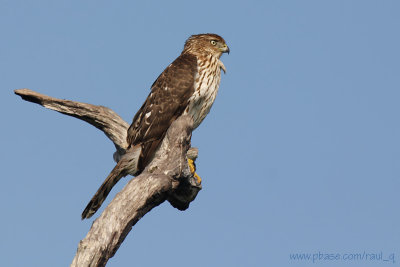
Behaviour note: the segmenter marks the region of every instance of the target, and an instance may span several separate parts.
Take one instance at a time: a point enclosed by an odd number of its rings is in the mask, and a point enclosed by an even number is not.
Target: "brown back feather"
[[[151,92],[142,106],[135,116],[131,125],[128,130],[128,135],[127,139],[129,146],[141,144],[142,148],[142,154],[139,160],[139,172],[143,171],[145,167],[151,160],[157,148],[164,137],[166,132],[174,120],[176,120],[183,112],[188,104],[189,99],[194,92],[194,88],[195,76],[197,72],[197,60],[196,56],[189,54],[181,54],[171,65],[166,68],[152,85]]]

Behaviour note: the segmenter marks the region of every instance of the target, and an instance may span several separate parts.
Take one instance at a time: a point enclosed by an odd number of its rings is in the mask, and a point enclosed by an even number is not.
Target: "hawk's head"
[[[224,53],[229,53],[230,51],[225,41],[220,35],[214,34],[209,33],[207,34],[203,34],[193,35],[188,38],[185,44],[184,49],[182,53],[191,53],[197,55],[212,55],[218,58]]]

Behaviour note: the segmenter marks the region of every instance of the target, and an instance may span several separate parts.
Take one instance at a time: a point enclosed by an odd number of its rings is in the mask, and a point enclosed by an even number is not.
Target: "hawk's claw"
[[[190,171],[196,179],[198,184],[201,184],[202,179],[201,178],[195,171],[196,171],[196,167],[194,161],[192,159],[188,159],[188,163],[190,170]]]
[[[194,177],[197,179],[197,183],[200,184],[201,184],[202,179],[201,178],[197,173],[194,173]]]

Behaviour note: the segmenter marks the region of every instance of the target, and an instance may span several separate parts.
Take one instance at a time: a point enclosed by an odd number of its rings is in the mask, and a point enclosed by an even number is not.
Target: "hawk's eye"
[[[211,44],[215,46],[217,43],[217,41],[213,40],[209,41],[211,42]]]

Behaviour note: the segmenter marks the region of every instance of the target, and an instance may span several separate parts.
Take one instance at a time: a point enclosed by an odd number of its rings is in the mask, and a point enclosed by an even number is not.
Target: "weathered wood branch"
[[[71,266],[104,266],[108,259],[113,256],[135,223],[143,216],[153,208],[166,200],[179,209],[186,209],[188,205],[195,197],[199,188],[192,176],[187,165],[186,152],[190,146],[190,137],[192,121],[189,117],[180,117],[170,128],[155,158],[144,171],[141,175],[131,180],[106,208],[99,218],[95,220],[90,231],[85,238],[80,242],[77,253]]]
[[[73,101],[54,98],[28,89],[18,89],[13,92],[18,95],[24,100],[35,103],[47,108],[85,121],[94,126],[105,133],[108,138],[114,143],[117,149],[126,149],[128,145],[126,141],[127,131],[129,124],[125,121],[116,113],[112,110],[106,107]]]
[[[189,207],[190,202],[194,200],[201,187],[190,171],[187,162],[187,157],[194,159],[197,157],[197,149],[189,147],[193,123],[190,117],[186,116],[180,118],[172,124],[165,137],[153,160],[139,176],[131,180],[115,197],[102,213],[99,218],[95,220],[88,234],[79,244],[77,252],[71,266],[105,266],[109,258],[113,256],[131,229],[146,213],[166,200],[177,209],[184,210]],[[49,97],[27,89],[14,90],[19,95],[25,100],[39,104],[45,107],[86,121],[104,132],[113,142],[119,151],[127,149],[126,138],[126,131],[129,125],[113,111],[105,107]]]

